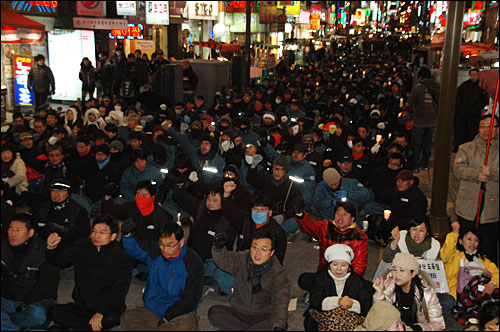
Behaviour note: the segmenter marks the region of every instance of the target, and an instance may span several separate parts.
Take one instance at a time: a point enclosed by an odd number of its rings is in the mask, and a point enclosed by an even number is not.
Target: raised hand
[[[49,235],[47,239],[47,245],[50,250],[55,249],[62,239],[58,233],[54,232]]]
[[[383,277],[378,277],[373,283],[372,285],[374,289],[375,289],[378,294],[382,294],[384,290],[384,281]]]
[[[459,234],[460,227],[460,223],[457,221],[456,221],[451,224],[452,230],[455,234]]]

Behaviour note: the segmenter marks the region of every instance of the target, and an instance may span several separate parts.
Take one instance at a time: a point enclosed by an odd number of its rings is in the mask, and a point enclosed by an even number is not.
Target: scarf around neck
[[[246,265],[248,273],[248,281],[250,281],[252,286],[252,294],[256,294],[261,291],[261,277],[267,273],[271,270],[273,265],[273,261],[272,257],[266,262],[262,264],[258,265],[254,264],[249,251],[246,257]]]
[[[410,253],[416,257],[423,257],[423,255],[426,251],[430,250],[432,243],[432,239],[429,235],[422,243],[418,244],[411,238],[409,230],[405,238],[405,242]]]

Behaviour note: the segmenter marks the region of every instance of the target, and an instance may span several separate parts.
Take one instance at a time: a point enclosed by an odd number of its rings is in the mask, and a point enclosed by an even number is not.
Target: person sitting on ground
[[[440,255],[444,263],[447,280],[450,292],[441,297],[446,297],[448,310],[452,308],[455,304],[455,298],[457,302],[453,312],[459,323],[466,324],[471,317],[477,319],[481,305],[492,300],[498,302],[499,269],[495,263],[486,258],[482,249],[482,242],[485,240],[480,237],[478,230],[473,227],[463,227],[457,220],[451,224],[452,232],[447,234],[445,242],[441,248]],[[471,269],[467,278],[464,268]],[[474,285],[477,286],[478,282],[484,287],[470,287]],[[471,296],[476,300],[470,302]],[[482,274],[487,271],[488,276]]]
[[[59,234],[51,233],[47,240],[47,250],[46,254],[48,261],[58,266],[65,266],[73,263],[75,267],[75,283],[72,295],[74,301],[66,304],[58,304],[50,309],[48,315],[58,326],[59,330],[70,329],[79,331],[84,330],[100,331],[109,329],[120,324],[120,315],[126,310],[125,299],[130,287],[132,267],[132,260],[116,240],[119,230],[118,220],[109,215],[100,215],[94,219],[90,238],[83,238],[76,241],[71,247],[64,249],[58,246],[61,241]]]
[[[158,242],[145,242],[138,240],[133,232],[137,225],[129,218],[122,226],[122,239],[125,250],[133,258],[139,260],[148,266],[150,276],[147,281],[143,296],[144,307],[139,307],[125,311],[121,318],[121,327],[126,331],[138,331],[142,330],[157,331],[197,331],[199,317],[196,312],[203,293],[203,264],[198,254],[185,244],[183,228],[175,223],[164,223],[160,229]]]
[[[147,155],[142,149],[138,149],[132,153],[132,157],[133,165],[126,169],[123,174],[120,183],[120,189],[121,193],[126,200],[133,201],[135,200],[135,187],[138,182],[144,180],[148,180],[153,182],[153,184],[160,184],[163,180],[163,176],[159,169],[155,167],[147,165]]]
[[[375,291],[373,298],[374,303],[385,301],[395,305],[401,313],[402,320],[407,325],[411,327],[414,331],[429,330],[437,331],[445,329],[445,324],[440,303],[435,290],[435,285],[428,273],[419,269],[419,264],[416,258],[412,254],[401,252],[395,255],[391,268],[381,277],[377,278],[373,284]]]
[[[471,325],[463,331],[499,331],[499,307],[498,303],[488,303],[481,308],[479,318],[479,324]]]
[[[388,302],[378,302],[373,305],[368,313],[364,322],[353,331],[408,331],[412,329],[405,325],[401,318],[401,314],[398,309]]]
[[[354,258],[354,251],[348,246],[344,244],[334,244],[325,251],[325,258],[329,265],[315,273],[314,281],[310,295],[311,306],[306,315],[304,326],[306,331],[318,331],[318,325],[322,327],[321,330],[327,329],[342,330],[351,330],[357,325],[351,325],[362,316],[366,316],[371,305],[372,301],[372,294],[371,285],[359,275],[352,271],[351,264]],[[338,316],[335,326],[322,324],[323,319],[332,315]]]
[[[23,192],[28,190],[28,184],[26,170],[26,166],[19,152],[17,152],[16,146],[12,143],[4,143],[1,148],[1,179],[9,185],[9,189],[4,193],[5,199],[9,199],[15,203],[19,200],[19,197]]]
[[[356,209],[353,203],[346,201],[339,201],[335,207],[335,220],[330,220],[326,219],[321,221],[312,220],[308,214],[302,211],[296,213],[296,218],[302,230],[308,233],[319,240],[320,249],[319,252],[319,258],[318,272],[328,264],[324,254],[327,248],[334,244],[340,243],[345,244],[351,247],[355,253],[354,258],[351,264],[354,272],[362,276],[367,266],[368,252],[368,237],[362,230],[358,228],[354,222],[356,215]],[[306,291],[311,291],[314,278],[314,273],[303,273],[299,279],[299,286]]]
[[[47,261],[44,252],[46,247],[45,242],[35,232],[35,224],[31,215],[24,213],[15,215],[9,223],[7,237],[2,233],[1,250],[2,265],[1,270],[2,281],[1,286],[2,291],[1,304],[1,311],[2,315],[1,326],[2,331],[14,331],[29,328],[38,328],[48,325],[47,311],[53,306],[57,304],[57,295],[59,280],[59,269]],[[2,223],[7,222],[2,219]]]
[[[210,323],[221,330],[246,331],[252,330],[256,331],[260,330],[265,331],[284,331],[287,327],[287,319],[290,296],[290,283],[286,275],[286,271],[274,255],[276,242],[274,233],[270,230],[259,230],[252,235],[252,244],[250,249],[236,253],[225,250],[227,243],[227,236],[221,233],[217,234],[212,251],[215,263],[234,277],[234,294],[231,299],[231,306],[215,305],[208,310],[208,318]]]

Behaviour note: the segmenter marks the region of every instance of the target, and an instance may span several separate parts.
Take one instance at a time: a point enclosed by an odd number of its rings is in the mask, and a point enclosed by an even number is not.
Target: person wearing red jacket
[[[341,243],[347,245],[352,248],[355,254],[352,264],[353,271],[362,276],[367,266],[368,248],[368,237],[362,230],[358,228],[354,222],[356,217],[356,208],[350,201],[338,201],[334,209],[335,220],[330,220],[326,219],[321,221],[312,220],[308,214],[304,211],[296,214],[296,219],[301,229],[318,239],[320,247],[319,254],[320,259],[319,261],[318,270],[327,265],[324,255],[325,250],[331,245]],[[314,273],[303,273],[299,279],[299,286],[305,290],[310,291],[314,278]]]

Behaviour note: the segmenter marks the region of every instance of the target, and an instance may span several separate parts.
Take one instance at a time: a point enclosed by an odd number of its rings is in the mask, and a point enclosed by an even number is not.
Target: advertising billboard
[[[27,56],[14,56],[13,60],[14,74],[14,86],[15,106],[34,106],[34,93],[29,90],[28,83],[28,75],[30,70],[34,63],[33,57]]]

